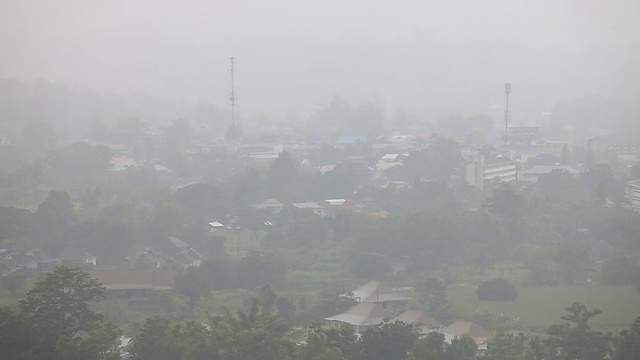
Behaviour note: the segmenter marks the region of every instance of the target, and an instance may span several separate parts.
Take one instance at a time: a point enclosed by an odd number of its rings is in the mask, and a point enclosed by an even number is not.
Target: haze
[[[313,110],[336,94],[353,103],[375,103],[390,111],[400,110],[425,118],[462,114],[485,113],[503,101],[502,83],[516,83],[513,112],[525,123],[557,102],[587,95],[601,95],[622,99],[637,99],[640,95],[638,63],[640,56],[640,3],[631,0],[603,1],[394,1],[241,1],[82,1],[5,1],[0,4],[0,78],[63,80],[71,86],[121,94],[145,93],[170,101],[180,111],[200,102],[210,102],[221,108],[228,106],[229,56],[237,57],[238,105],[243,116],[305,120]]]

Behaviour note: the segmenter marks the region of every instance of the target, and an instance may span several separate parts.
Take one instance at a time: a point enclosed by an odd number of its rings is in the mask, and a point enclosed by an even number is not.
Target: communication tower
[[[229,100],[231,105],[232,116],[231,123],[230,135],[232,140],[236,140],[236,119],[235,110],[236,102],[235,79],[235,71],[236,73],[235,64],[235,57],[231,56],[230,59],[230,67],[231,83],[231,87],[229,96]]]
[[[508,126],[510,118],[509,105],[509,95],[511,92],[511,84],[509,83],[505,83],[504,87],[506,96],[506,103],[504,117],[505,132],[504,137],[504,144],[505,152],[508,156],[509,155],[508,144]]]

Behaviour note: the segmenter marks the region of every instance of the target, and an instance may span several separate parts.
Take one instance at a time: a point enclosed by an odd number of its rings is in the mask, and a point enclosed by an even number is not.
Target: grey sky
[[[0,76],[29,80],[39,78],[66,81],[73,86],[124,93],[139,91],[190,103],[209,101],[225,107],[228,88],[228,59],[232,54],[238,58],[239,97],[241,108],[247,114],[306,116],[318,102],[326,102],[334,92],[353,102],[377,102],[391,110],[398,108],[428,112],[439,103],[450,112],[457,104],[447,102],[462,84],[466,84],[461,100],[473,99],[475,93],[468,86],[484,92],[505,81],[520,82],[513,89],[529,95],[539,94],[542,89],[559,88],[557,97],[581,96],[582,92],[617,91],[616,84],[628,81],[629,89],[611,95],[638,94],[636,65],[640,44],[640,2],[631,0],[548,0],[526,1],[506,0],[396,1],[356,0],[347,1],[243,0],[190,1],[125,0],[0,0]],[[479,111],[491,107],[492,97],[487,97],[464,111]],[[424,105],[421,100],[443,94],[436,104]],[[553,79],[568,72],[565,84],[553,83]],[[542,106],[554,100],[545,98],[530,107]],[[546,52],[557,52],[562,59],[554,60]],[[546,68],[530,69],[540,63]],[[527,54],[532,48],[539,53]]]

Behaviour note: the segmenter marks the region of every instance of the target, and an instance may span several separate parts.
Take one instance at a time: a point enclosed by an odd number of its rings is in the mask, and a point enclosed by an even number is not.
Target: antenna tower
[[[231,130],[231,137],[234,141],[236,136],[236,123],[235,106],[236,101],[235,82],[235,57],[231,56],[230,59],[231,89],[230,92],[229,100],[231,104],[232,115]]]
[[[506,98],[506,103],[504,117],[505,130],[504,139],[504,144],[505,152],[508,156],[508,124],[510,119],[509,104],[509,95],[511,92],[511,84],[506,82],[504,86],[505,90]]]

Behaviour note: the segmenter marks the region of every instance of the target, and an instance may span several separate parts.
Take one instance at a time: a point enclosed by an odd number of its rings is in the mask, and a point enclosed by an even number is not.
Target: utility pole
[[[231,128],[231,139],[235,142],[236,136],[236,124],[235,105],[236,101],[235,82],[235,57],[231,56],[230,61],[231,87],[229,100],[231,104],[232,115]]]
[[[506,82],[504,86],[505,90],[506,98],[506,103],[504,117],[505,131],[504,138],[504,142],[505,154],[510,158],[508,146],[508,125],[510,116],[509,109],[509,95],[511,92],[511,84]]]

